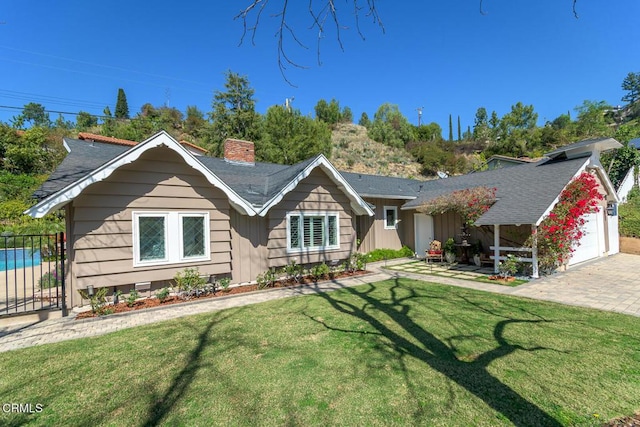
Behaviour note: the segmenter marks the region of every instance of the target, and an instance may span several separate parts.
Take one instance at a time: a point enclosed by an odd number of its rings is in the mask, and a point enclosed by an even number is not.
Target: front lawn
[[[312,296],[287,299],[174,320],[89,339],[82,339],[0,354],[0,403],[42,404],[42,412],[23,414],[0,412],[0,425],[114,425],[119,426],[196,425],[323,425],[467,425],[482,426],[505,425],[599,425],[605,420],[640,409],[640,318],[511,297],[405,279],[398,279]]]

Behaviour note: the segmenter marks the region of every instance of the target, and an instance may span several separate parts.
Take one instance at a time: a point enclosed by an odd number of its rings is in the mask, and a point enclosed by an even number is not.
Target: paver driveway
[[[620,253],[576,266],[564,272],[555,274],[514,288],[505,289],[503,293],[507,294],[557,302],[565,304],[588,307],[640,316],[640,256]]]

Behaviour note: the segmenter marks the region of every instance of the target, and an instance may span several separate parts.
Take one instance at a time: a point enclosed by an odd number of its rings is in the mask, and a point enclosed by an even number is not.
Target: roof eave
[[[164,145],[178,153],[188,165],[202,173],[205,178],[213,185],[221,190],[226,194],[234,208],[249,216],[254,216],[258,213],[248,203],[204,165],[189,151],[164,131],[161,131],[151,137],[114,158],[92,172],[44,199],[23,213],[36,218],[40,218],[51,212],[60,208],[76,198],[85,188],[94,183],[106,179],[117,169],[138,159],[147,150]]]
[[[258,215],[265,216],[271,208],[279,203],[284,197],[288,193],[295,189],[299,183],[301,181],[310,175],[312,171],[318,167],[321,167],[335,184],[341,189],[350,200],[350,204],[356,215],[363,215],[374,216],[374,211],[370,208],[368,204],[353,188],[332,164],[328,160],[323,154],[320,154],[272,198],[264,204]]]

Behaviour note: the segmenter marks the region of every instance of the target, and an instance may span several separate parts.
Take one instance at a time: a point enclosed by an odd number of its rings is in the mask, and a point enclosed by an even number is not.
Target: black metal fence
[[[65,277],[65,234],[61,232],[56,234],[40,235],[0,236],[0,317],[23,314],[43,310],[62,310],[62,315],[67,316]]]

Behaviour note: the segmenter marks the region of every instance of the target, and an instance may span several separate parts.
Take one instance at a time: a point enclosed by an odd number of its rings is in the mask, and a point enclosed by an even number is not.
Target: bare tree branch
[[[290,0],[248,0],[248,5],[233,18],[242,21],[243,29],[239,44],[243,44],[247,35],[251,34],[251,44],[255,45],[256,35],[263,16],[268,7],[276,8],[270,17],[278,20],[277,29],[275,35],[277,39],[277,58],[279,70],[287,83],[294,86],[285,74],[288,66],[304,69],[308,67],[302,65],[287,54],[287,44],[291,42],[305,49],[309,49],[298,36],[298,30],[287,22],[287,14]],[[342,31],[350,28],[342,24],[341,17],[344,17],[344,13],[340,14],[335,0],[309,0],[308,7],[308,13],[311,18],[310,30],[317,29],[317,44],[316,49],[318,65],[322,65],[321,56],[321,42],[325,35],[328,23],[335,25],[336,39],[340,49],[344,51],[342,36]],[[385,29],[376,6],[376,0],[345,0],[348,5],[349,1],[353,6],[353,18],[355,22],[355,28],[361,39],[366,40],[360,25],[361,15],[371,19],[373,23],[379,26],[384,35]],[[574,17],[578,20],[577,6],[578,0],[572,0],[572,10]],[[479,0],[479,10],[482,15],[488,14],[484,9],[484,0]]]
[[[256,36],[264,12],[269,8],[278,8],[269,16],[278,20],[275,36],[277,40],[277,55],[278,67],[285,81],[293,86],[291,82],[286,75],[286,71],[289,66],[300,68],[309,68],[297,62],[287,54],[287,43],[292,42],[305,49],[309,49],[299,37],[297,29],[290,25],[287,19],[289,1],[252,0],[233,18],[242,21],[243,29],[239,44],[243,44],[249,33],[252,45],[255,45]],[[309,0],[308,11],[312,21],[309,29],[317,28],[317,63],[321,66],[321,41],[325,36],[327,22],[335,24],[336,38],[340,49],[344,51],[342,36],[342,30],[348,30],[347,26],[342,25],[340,15],[335,0],[313,0]],[[366,6],[359,5],[362,0],[346,0],[353,3],[356,30],[361,38],[365,39],[360,27],[359,19],[361,14],[371,18],[374,23],[378,24],[384,33],[385,31],[376,8],[375,0],[366,0]]]

